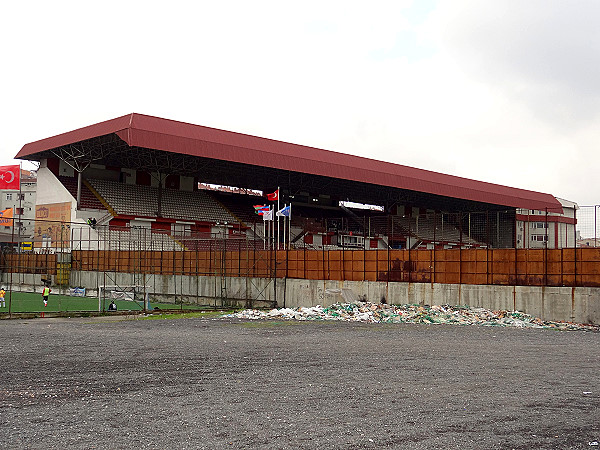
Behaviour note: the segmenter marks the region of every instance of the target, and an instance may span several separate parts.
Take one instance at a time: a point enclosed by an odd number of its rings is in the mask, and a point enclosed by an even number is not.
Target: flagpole
[[[18,234],[18,246],[20,252],[21,242],[21,237],[22,215],[22,185],[21,181],[22,175],[22,162],[21,160],[19,167],[19,218],[18,225],[19,229]]]
[[[286,224],[285,217],[284,215],[283,224],[283,248],[284,250],[287,248],[286,245],[286,235],[287,237],[286,230]],[[287,206],[287,204],[284,204],[284,210]]]
[[[291,201],[289,206],[288,225],[288,245],[291,250],[291,222],[292,206]]]
[[[277,216],[277,247],[279,248],[280,231],[279,222],[279,216]],[[277,211],[281,210],[280,209],[280,188],[278,185],[277,192]]]

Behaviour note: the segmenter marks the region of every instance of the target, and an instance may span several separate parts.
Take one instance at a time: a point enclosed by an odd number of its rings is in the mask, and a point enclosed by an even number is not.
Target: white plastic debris
[[[321,306],[273,309],[269,311],[247,310],[221,317],[256,320],[261,319],[313,320],[332,320],[351,321],[369,323],[413,323],[494,326],[526,328],[544,328],[560,330],[571,330],[600,331],[600,327],[594,325],[578,324],[570,322],[556,322],[546,321],[518,311],[509,311],[503,310],[495,311],[479,308],[460,307],[445,305],[406,305],[400,306],[356,301],[354,302],[336,303],[328,307]],[[343,295],[343,290],[330,289],[332,295]]]

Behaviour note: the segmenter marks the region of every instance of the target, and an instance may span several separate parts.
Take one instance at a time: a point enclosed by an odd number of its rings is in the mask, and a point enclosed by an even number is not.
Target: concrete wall
[[[600,324],[600,288],[575,287],[547,287],[414,283],[399,282],[341,281],[260,278],[154,275],[145,275],[146,289],[152,301],[173,302],[180,301],[218,306],[270,307],[277,303],[278,307],[325,306],[345,300],[339,292],[343,290],[354,298],[379,303],[383,299],[390,304],[460,305],[498,310],[518,310],[545,320]],[[145,284],[140,274],[83,272],[71,271],[71,286],[87,287],[88,296],[97,296],[98,286],[109,285],[129,286]],[[13,290],[40,291],[42,284],[41,275],[25,274],[13,274],[12,286]],[[10,274],[2,274],[2,282],[5,287],[9,286]],[[60,287],[56,286],[53,291],[60,292]]]
[[[327,305],[343,300],[340,295],[328,295],[326,289],[349,289],[359,297],[363,297],[372,302],[380,302],[383,296],[389,304],[461,305],[496,310],[518,310],[545,320],[600,324],[600,288],[573,287],[544,287],[443,284],[391,282],[365,282],[309,280],[287,279],[285,292],[279,293],[278,304],[283,307],[283,298],[285,294],[285,306],[289,307]],[[278,288],[283,280],[278,280]]]
[[[40,188],[38,192],[36,201],[39,205],[44,204],[48,204],[68,202],[74,202],[75,200],[69,192],[49,169],[45,165],[41,165],[37,173],[37,183]],[[75,213],[72,213],[72,217],[74,217]]]
[[[44,160],[37,173],[38,186],[42,187],[37,191],[37,205],[42,205],[71,202],[71,208],[70,227],[73,232],[74,238],[83,241],[94,244],[98,237],[96,232],[90,232],[87,223],[88,217],[96,217],[97,220],[106,213],[102,212],[78,211],[76,200],[50,170],[46,166]],[[61,162],[61,174],[68,176],[74,176],[73,169]],[[90,248],[97,248],[97,245],[90,245]],[[52,242],[51,247],[57,244]],[[86,234],[89,235],[86,240]]]

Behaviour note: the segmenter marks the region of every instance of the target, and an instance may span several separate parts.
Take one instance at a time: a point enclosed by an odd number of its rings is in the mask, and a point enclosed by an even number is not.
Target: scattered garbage
[[[539,318],[517,311],[508,311],[504,310],[494,311],[483,308],[477,308],[443,305],[402,305],[376,304],[368,302],[355,301],[347,303],[336,303],[328,307],[322,306],[274,309],[267,311],[250,309],[236,313],[220,316],[224,318],[235,318],[256,320],[261,319],[280,319],[305,321],[310,320],[332,320],[371,323],[413,323],[470,325],[554,329],[564,331],[578,330],[600,332],[600,326],[565,322],[544,321]]]

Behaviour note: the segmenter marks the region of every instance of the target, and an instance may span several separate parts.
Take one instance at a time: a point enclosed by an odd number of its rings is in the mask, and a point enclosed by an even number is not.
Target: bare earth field
[[[442,325],[392,325],[333,322],[250,322],[231,319],[132,320],[122,321],[83,318],[0,321],[2,349],[0,371],[0,447],[9,448],[278,448],[528,448],[595,448],[600,439],[600,333]]]

